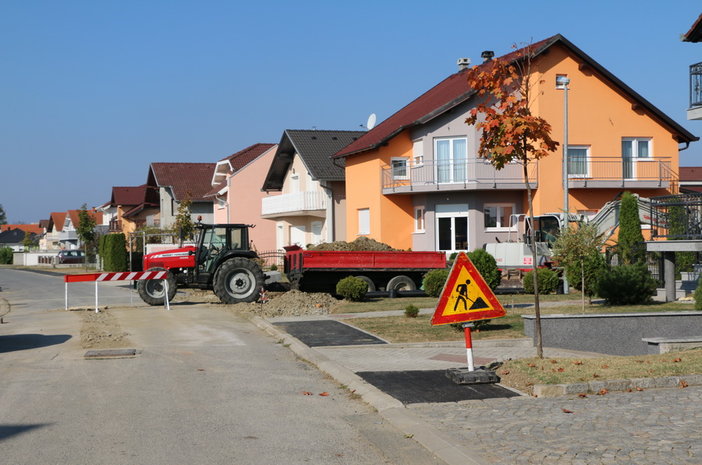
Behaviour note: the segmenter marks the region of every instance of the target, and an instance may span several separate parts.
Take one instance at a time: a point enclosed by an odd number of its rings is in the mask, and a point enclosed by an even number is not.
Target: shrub
[[[697,286],[693,294],[695,305],[695,310],[702,310],[702,275],[698,281]]]
[[[493,290],[498,287],[501,281],[501,273],[497,266],[495,258],[489,253],[483,249],[476,249],[476,250],[467,254],[471,261],[482,276],[490,288]]]
[[[405,307],[405,316],[411,318],[415,318],[418,316],[419,312],[419,308],[414,305],[410,304]]]
[[[278,270],[278,266],[276,264],[272,264],[269,269],[271,270],[269,271],[276,271]]]
[[[648,270],[644,264],[635,264],[633,265],[622,265],[609,268],[601,275],[598,281],[598,295],[605,299],[609,305],[629,305],[646,303],[650,301],[656,290],[656,283]]]
[[[617,243],[620,263],[628,265],[645,262],[645,253],[646,253],[639,215],[639,211],[637,198],[629,192],[625,192],[622,196],[620,207],[619,232]]]
[[[103,262],[103,270],[108,271],[118,272],[121,271],[127,271],[128,267],[128,255],[126,249],[126,241],[123,233],[117,233],[115,234],[111,234],[100,237],[98,246]]]
[[[428,296],[435,297],[439,297],[442,291],[448,277],[449,271],[448,269],[436,269],[428,272],[424,275],[423,282],[423,289]]]
[[[360,278],[349,276],[342,279],[336,284],[336,293],[346,299],[353,301],[360,301],[364,299],[366,294],[368,291],[368,283]]]
[[[2,247],[4,248],[0,248],[0,264],[12,264],[13,262],[13,251],[11,248],[7,247]]]
[[[583,258],[576,263],[570,263],[566,264],[565,269],[566,275],[570,284],[577,290],[583,291],[582,275],[584,270],[584,293],[588,296],[592,296],[596,294],[597,290],[597,282],[606,269],[606,261],[604,256],[596,250],[589,255]]]
[[[547,268],[539,268],[537,271],[537,279],[539,291],[540,294],[547,294],[555,292],[557,290],[559,279],[558,274],[554,271]],[[530,294],[534,294],[533,277],[533,271],[528,271],[523,278],[523,286],[526,293]]]

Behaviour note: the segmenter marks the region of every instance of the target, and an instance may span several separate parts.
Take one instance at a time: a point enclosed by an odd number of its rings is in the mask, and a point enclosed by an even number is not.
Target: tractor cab
[[[199,224],[196,226],[197,232],[197,249],[196,268],[198,274],[209,274],[213,273],[218,263],[224,258],[232,254],[250,250],[249,246],[248,231],[249,225],[239,224],[232,224],[210,225]]]

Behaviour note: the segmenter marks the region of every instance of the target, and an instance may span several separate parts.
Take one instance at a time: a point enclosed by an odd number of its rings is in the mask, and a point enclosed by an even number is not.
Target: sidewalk
[[[378,410],[381,416],[450,465],[505,464],[636,464],[640,465],[681,464],[702,464],[702,386],[683,389],[654,389],[630,393],[611,393],[605,396],[573,397],[542,399],[525,396],[508,398],[441,403],[403,404],[365,381],[355,373],[371,371],[436,370],[466,366],[466,352],[462,343],[389,344],[357,346],[309,347],[272,324],[277,322],[328,319],[342,321],[349,318],[401,315],[403,311],[272,319],[268,321],[255,317],[253,322],[288,345],[300,357],[314,364]],[[473,349],[476,366],[501,360],[535,356],[530,338],[510,340],[476,340]],[[574,351],[544,348],[546,357],[576,356]],[[576,353],[579,357],[595,355]]]

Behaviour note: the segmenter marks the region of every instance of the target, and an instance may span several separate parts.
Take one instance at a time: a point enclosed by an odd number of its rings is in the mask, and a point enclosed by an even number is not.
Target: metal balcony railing
[[[326,196],[324,192],[309,191],[295,193],[285,194],[277,196],[262,198],[262,215],[290,214],[300,212],[319,210],[325,210],[327,205]]]
[[[690,108],[702,106],[702,62],[690,66]]]
[[[670,157],[650,157],[644,158],[613,156],[609,157],[585,157],[579,158],[570,156],[568,166],[569,186],[576,188],[581,187],[627,187],[654,188],[674,188],[677,184],[678,175],[672,170],[672,162]]]
[[[653,239],[682,240],[702,240],[702,194],[680,194],[669,196],[651,198],[651,222]]]
[[[439,190],[504,188],[515,189],[525,188],[522,165],[515,163],[506,165],[500,170],[496,170],[487,159],[469,159],[467,160],[437,161],[426,161],[421,164],[406,165],[383,168],[381,174],[384,193]],[[529,179],[530,183],[536,183],[537,164],[533,163],[528,168]]]

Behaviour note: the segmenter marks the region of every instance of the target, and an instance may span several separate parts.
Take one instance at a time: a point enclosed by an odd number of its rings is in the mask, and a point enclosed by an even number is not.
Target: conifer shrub
[[[553,270],[546,268],[539,268],[537,271],[537,280],[539,292],[541,294],[549,294],[554,292],[557,290],[559,279],[558,274]],[[528,271],[523,278],[523,285],[525,293],[530,294],[534,294],[533,277],[533,271]]]
[[[431,270],[424,275],[423,282],[423,289],[428,296],[435,297],[439,297],[448,278],[449,270],[447,269],[434,269],[436,270]]]
[[[607,269],[601,274],[597,287],[597,294],[606,300],[609,305],[629,305],[644,304],[651,301],[651,297],[655,294],[657,284],[644,264],[634,264],[632,265],[624,265],[614,266]]]
[[[7,247],[2,247],[4,248],[0,248],[0,264],[12,264],[13,262],[13,251],[11,248]]]
[[[492,290],[496,289],[499,285],[501,281],[501,271],[498,269],[496,261],[494,257],[484,249],[480,248],[468,253],[468,256],[478,271]]]
[[[419,308],[412,304],[410,304],[405,307],[405,316],[409,318],[415,318],[418,316],[419,312]]]
[[[337,294],[345,299],[353,301],[362,301],[368,291],[368,283],[361,279],[353,276],[349,276],[342,279],[336,284],[336,294]]]
[[[693,296],[695,304],[695,310],[702,310],[702,276],[701,276],[698,281],[697,286],[693,294]]]
[[[98,249],[103,261],[103,268],[105,271],[118,272],[128,270],[128,255],[126,249],[126,240],[123,232],[101,236],[98,243]]]

